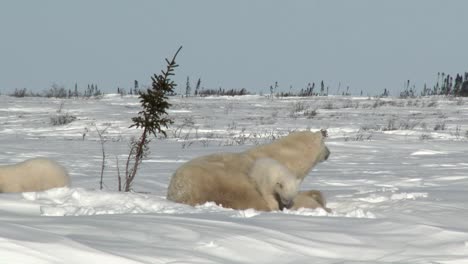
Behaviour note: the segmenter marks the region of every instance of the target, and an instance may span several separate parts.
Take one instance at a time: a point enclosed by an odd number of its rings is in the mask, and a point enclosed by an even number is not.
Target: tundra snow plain
[[[12,164],[32,157],[45,156],[56,160],[69,169],[73,186],[35,193],[0,194],[0,263],[360,263],[468,263],[468,99],[433,97],[411,99],[352,97],[271,98],[259,96],[189,98],[172,97],[170,115],[175,121],[168,131],[168,138],[152,140],[150,154],[141,167],[131,193],[117,193],[117,162],[122,173],[131,136],[138,136],[138,130],[128,128],[140,108],[138,98],[107,95],[100,99],[57,99],[0,97],[0,164]],[[237,152],[259,144],[269,142],[294,130],[317,129],[328,129],[327,144],[331,151],[329,160],[317,166],[305,179],[301,186],[302,190],[315,189],[323,191],[332,211],[304,209],[273,212],[239,211],[223,208],[209,203],[193,207],[166,201],[165,196],[172,172],[184,162],[198,156],[216,152]],[[104,129],[106,161],[104,176],[104,190],[99,190],[102,153],[97,129]],[[77,117],[71,124],[51,125],[51,118],[64,114]]]

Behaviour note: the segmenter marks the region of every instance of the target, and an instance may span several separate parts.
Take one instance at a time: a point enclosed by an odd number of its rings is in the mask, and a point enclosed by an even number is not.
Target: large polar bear
[[[253,208],[259,210],[270,211],[267,203],[257,189],[255,184],[248,175],[255,161],[261,158],[272,158],[286,167],[301,182],[316,164],[327,159],[330,153],[323,140],[322,132],[301,131],[303,132],[294,132],[269,144],[261,145],[239,153],[222,153],[199,157],[189,161],[176,170],[169,184],[167,196],[168,200],[191,205],[202,204],[208,202],[214,202],[225,207],[236,209],[244,209]]]
[[[279,162],[270,158],[261,158],[256,160],[249,174],[249,176],[255,184],[257,189],[262,196],[270,210],[278,210],[283,206],[288,208],[292,206],[294,199],[298,193],[299,186],[301,182],[295,175]]]
[[[24,192],[41,191],[53,188],[62,187],[66,186],[70,184],[70,179],[66,170],[66,169],[54,161],[44,158],[36,158],[34,159],[30,159],[23,162],[11,165],[6,165],[0,166],[0,193],[5,192]]]

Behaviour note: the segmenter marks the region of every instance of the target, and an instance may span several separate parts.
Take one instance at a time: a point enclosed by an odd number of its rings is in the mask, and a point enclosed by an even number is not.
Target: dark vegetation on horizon
[[[464,76],[461,74],[456,74],[455,79],[451,75],[439,72],[437,75],[437,81],[435,85],[431,88],[425,84],[420,94],[422,96],[440,95],[444,95],[449,96],[449,95],[467,97],[468,95],[468,72],[464,72]],[[405,88],[400,94],[400,98],[412,97],[416,97],[417,93],[415,85],[411,85],[410,80],[407,80],[405,84]]]
[[[402,90],[398,96],[404,98],[422,96],[431,96],[438,95],[468,97],[468,72],[454,76],[439,72],[437,75],[437,82],[431,87],[425,83],[419,93],[415,84],[412,84],[410,80],[405,81]],[[104,93],[100,90],[96,84],[88,84],[86,88],[82,91],[78,90],[78,86],[76,83],[73,89],[67,89],[63,86],[54,83],[49,89],[42,92],[35,92],[29,91],[25,88],[16,90],[8,96],[17,97],[37,97],[60,98],[98,98],[102,97]],[[279,91],[278,81],[269,86],[269,97],[301,97],[337,95],[351,96],[350,87],[346,85],[346,89],[342,88],[340,82],[336,91],[331,91],[331,88],[322,81],[316,86],[315,82],[309,83],[299,91],[294,91],[291,85],[288,91]],[[193,96],[197,97],[216,96],[239,96],[253,94],[245,88],[237,89],[224,89],[220,87],[217,89],[207,89],[201,86],[201,79],[199,78],[196,83],[195,88],[192,93],[192,88],[189,77],[187,77],[185,91],[176,92],[172,90],[169,96],[174,96],[178,95],[188,97]],[[134,80],[134,87],[127,89],[118,87],[116,92],[122,96],[129,95],[139,95],[141,90],[138,81]],[[380,97],[387,97],[391,95],[389,90],[385,89],[382,93],[374,95]],[[143,87],[143,91],[149,87]],[[363,90],[359,94],[363,96]],[[263,95],[262,91],[259,95]]]
[[[78,86],[76,83],[73,90],[67,89],[63,86],[54,83],[49,89],[42,92],[35,92],[29,91],[25,88],[19,89],[15,89],[15,91],[8,95],[15,97],[36,97],[59,98],[82,98],[101,97],[104,93],[100,90],[96,84],[88,84],[86,89],[83,91],[78,91]]]

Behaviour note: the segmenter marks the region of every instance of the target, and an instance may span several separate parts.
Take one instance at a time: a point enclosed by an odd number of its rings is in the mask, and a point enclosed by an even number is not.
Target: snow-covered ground
[[[172,106],[170,112],[176,123],[168,130],[168,138],[154,140],[151,144],[151,153],[140,169],[132,193],[117,193],[117,160],[123,169],[130,137],[138,135],[139,130],[127,128],[140,108],[137,98],[110,95],[98,100],[71,100],[0,97],[0,164],[15,163],[31,157],[46,156],[55,159],[68,168],[74,186],[37,193],[0,194],[0,263],[305,263],[468,263],[468,100],[441,97],[410,99],[351,97],[324,97],[271,99],[259,96],[192,98],[171,98]],[[184,162],[194,157],[215,152],[234,152],[267,142],[295,130],[328,128],[329,136],[327,143],[332,153],[329,160],[316,167],[305,180],[301,189],[322,189],[333,212],[305,209],[296,211],[264,212],[225,209],[209,203],[195,207],[170,202],[164,198],[172,172]],[[105,129],[105,147],[107,156],[103,191],[98,190],[101,165],[101,148],[96,129]],[[51,118],[66,113],[77,117],[71,124],[51,126]]]

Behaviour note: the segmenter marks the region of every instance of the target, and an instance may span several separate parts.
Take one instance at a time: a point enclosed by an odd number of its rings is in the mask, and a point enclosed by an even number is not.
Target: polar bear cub
[[[254,163],[250,171],[249,176],[253,181],[257,189],[266,202],[270,210],[278,210],[284,206],[287,207],[291,206],[294,199],[298,192],[301,179],[299,179],[286,167],[277,161],[271,158],[259,158]]]
[[[36,158],[34,159],[30,159],[16,164],[0,166],[0,193],[5,192],[28,192],[41,191],[53,188],[68,186],[70,183],[70,179],[66,169],[54,161],[44,158]]]
[[[321,191],[315,190],[310,190],[308,191],[300,191],[294,199],[293,203],[290,209],[295,210],[297,210],[301,208],[308,208],[312,209],[321,208],[328,212],[328,213],[332,212],[331,209],[327,208],[326,205],[326,201],[324,196]]]

